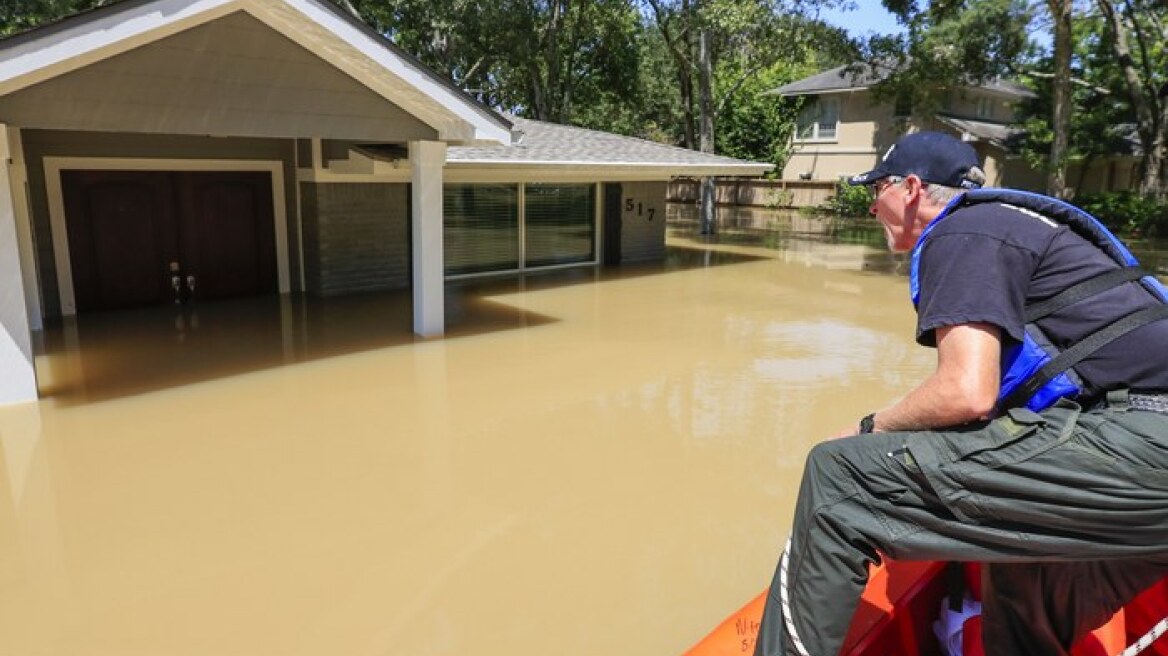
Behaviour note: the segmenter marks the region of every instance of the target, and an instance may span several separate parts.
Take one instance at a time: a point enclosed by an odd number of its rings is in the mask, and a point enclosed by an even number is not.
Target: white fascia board
[[[771,94],[784,98],[789,98],[805,96],[812,96],[838,94],[851,93],[867,90],[871,87],[867,86],[857,86],[853,87],[815,90],[796,92]]]
[[[98,18],[79,17],[74,24],[47,28],[53,31],[44,37],[19,40],[10,46],[0,43],[0,95],[4,95],[71,71],[205,22],[221,17],[239,9],[240,0],[155,0],[108,13]]]
[[[677,177],[759,177],[772,170],[774,165],[739,165],[717,166],[704,165],[601,163],[593,162],[583,163],[541,162],[520,164],[512,162],[506,164],[468,161],[447,161],[447,181],[461,181],[466,179],[499,180],[534,180],[639,181],[667,180]]]
[[[310,51],[316,53],[366,86],[437,130],[440,139],[457,143],[479,141],[509,145],[511,141],[511,127],[505,120],[449,86],[433,74],[387,47],[376,37],[314,0],[243,0],[251,14]]]
[[[447,161],[447,167],[463,167],[467,166],[516,169],[531,168],[560,168],[589,169],[601,171],[613,169],[632,170],[642,168],[687,170],[700,170],[712,175],[731,175],[763,173],[774,168],[772,164],[750,162],[718,164],[664,162],[624,162],[620,161],[572,160],[545,161],[539,160],[512,160],[465,159]]]

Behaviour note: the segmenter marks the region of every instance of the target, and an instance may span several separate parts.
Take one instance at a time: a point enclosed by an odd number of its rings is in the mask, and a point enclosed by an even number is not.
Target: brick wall
[[[353,184],[335,183],[301,183],[301,202],[306,293],[318,296],[332,296],[367,291],[406,288],[410,283],[409,188],[407,184],[371,183]]]

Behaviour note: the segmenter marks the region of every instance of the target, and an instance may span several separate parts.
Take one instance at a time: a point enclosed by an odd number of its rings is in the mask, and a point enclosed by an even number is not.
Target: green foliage
[[[106,0],[0,0],[0,37],[24,31],[62,18],[72,14],[106,4]]]
[[[836,182],[835,194],[829,198],[827,205],[830,212],[837,215],[854,217],[859,216],[867,216],[872,202],[872,196],[867,186],[852,186],[841,180]]]
[[[892,101],[902,94],[912,94],[915,111],[930,113],[939,106],[948,92],[957,86],[982,83],[1011,73],[1028,48],[1027,28],[1032,18],[1031,10],[1026,0],[971,0],[930,3],[924,11],[916,9],[917,3],[900,0],[884,0],[885,7],[896,14],[907,29],[907,34],[872,38],[865,44],[866,58],[870,64],[891,69],[891,74],[873,88],[874,95],[881,100]]]
[[[780,171],[788,156],[797,112],[792,104],[780,102],[778,98],[763,93],[789,82],[797,77],[790,68],[777,65],[748,80],[733,96],[727,99],[717,117],[718,137],[718,153],[728,156],[755,161],[768,161],[776,165],[776,171]],[[732,78],[735,65],[728,62],[719,72],[719,79]]]
[[[487,106],[521,116],[614,132],[677,145],[696,145],[698,106],[698,32],[707,33],[712,54],[715,153],[774,164],[779,172],[787,157],[798,106],[764,92],[829,66],[853,59],[856,52],[845,31],[814,19],[819,5],[833,0],[788,3],[778,0],[496,0],[328,0],[357,15],[371,27]],[[23,31],[115,0],[0,0],[0,35]]]
[[[1130,152],[1130,139],[1135,116],[1125,94],[1114,91],[1122,88],[1122,79],[1108,42],[1104,37],[1102,21],[1097,17],[1082,16],[1076,19],[1073,25],[1073,58],[1076,64],[1073,74],[1078,83],[1072,85],[1072,106],[1068,156],[1074,159],[1087,160],[1096,157]],[[1025,135],[1013,145],[1030,167],[1045,171],[1054,135],[1052,123],[1053,109],[1053,86],[1050,82],[1054,71],[1053,57],[1048,54],[1035,59],[1022,79],[1037,95],[1021,105],[1021,123]]]
[[[1075,204],[1097,218],[1112,230],[1124,235],[1140,237],[1168,236],[1168,203],[1134,192],[1127,191],[1081,195],[1076,197]]]
[[[611,105],[615,98],[635,98],[639,59],[636,42],[640,18],[628,0],[593,0],[589,2],[504,0],[489,2],[462,0],[438,3],[427,0],[349,0],[365,20],[431,68],[451,77],[459,86],[492,107],[527,117],[557,122],[571,122],[576,109]]]

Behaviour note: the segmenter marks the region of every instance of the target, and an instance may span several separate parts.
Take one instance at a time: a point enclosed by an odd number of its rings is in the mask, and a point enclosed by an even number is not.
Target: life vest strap
[[[1033,323],[1047,316],[1103,291],[1131,282],[1138,280],[1150,274],[1139,267],[1122,267],[1113,269],[1088,279],[1070,287],[1052,297],[1045,300],[1031,305],[1026,308],[1025,323]]]
[[[1002,404],[1002,408],[1021,406],[1042,387],[1057,376],[1107,344],[1137,328],[1156,321],[1168,319],[1168,305],[1160,304],[1153,307],[1142,309],[1125,316],[1068,348],[1042,367],[1008,395]]]

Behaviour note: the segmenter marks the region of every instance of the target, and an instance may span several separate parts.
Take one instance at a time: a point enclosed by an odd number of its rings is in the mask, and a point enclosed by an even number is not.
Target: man
[[[873,188],[871,211],[882,224],[892,251],[912,251],[910,287],[918,315],[917,342],[937,349],[937,369],[897,403],[866,416],[845,438],[819,443],[807,458],[791,536],[771,586],[756,649],[756,655],[832,656],[838,653],[866,581],[868,564],[882,559],[983,561],[983,637],[988,655],[1065,655],[1076,639],[1104,621],[1135,594],[1168,573],[1168,294],[1157,280],[1136,269],[1128,251],[1091,217],[1060,201],[1024,192],[979,189],[986,180],[972,147],[945,134],[925,132],[904,136],[871,171],[850,180]]]

